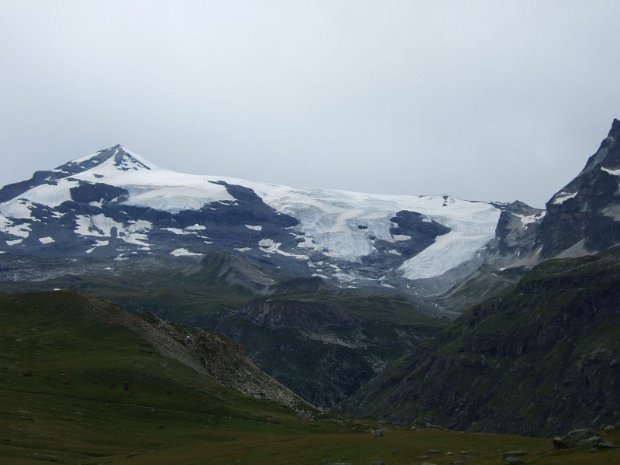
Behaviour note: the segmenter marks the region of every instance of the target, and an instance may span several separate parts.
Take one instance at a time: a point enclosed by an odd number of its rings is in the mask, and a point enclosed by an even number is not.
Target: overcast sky
[[[184,172],[231,176],[303,187],[328,187],[377,193],[412,194],[446,193],[466,199],[510,201],[520,199],[538,207],[577,174],[605,136],[614,117],[620,117],[620,49],[618,37],[619,1],[523,1],[273,0],[167,1],[0,0],[0,142],[2,149],[1,185],[28,178],[34,170],[52,168],[69,160],[120,143],[158,165]]]

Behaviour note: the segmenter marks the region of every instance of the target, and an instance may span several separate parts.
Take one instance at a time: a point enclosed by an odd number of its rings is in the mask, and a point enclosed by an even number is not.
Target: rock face
[[[531,265],[535,263],[537,259],[534,255],[538,226],[546,214],[545,210],[533,208],[522,202],[517,201],[507,205],[498,205],[502,211],[498,223],[494,242],[490,245],[491,255],[487,260],[500,266],[510,266]]]
[[[370,297],[361,298],[350,295],[334,294],[323,290],[323,294],[283,295],[253,299],[240,309],[197,322],[242,344],[248,357],[270,375],[316,406],[329,409],[350,396],[374,376],[382,371],[388,361],[402,355],[404,351],[420,344],[446,325],[448,321],[422,315],[407,303],[398,299]]]
[[[256,398],[272,400],[299,412],[311,412],[314,408],[254,365],[244,356],[240,346],[223,337],[199,329],[186,327],[177,327],[150,315],[120,314],[120,319],[131,329],[149,341],[165,356],[176,360],[199,373],[212,378],[224,385]]]
[[[579,175],[552,197],[546,206],[547,214],[540,223],[537,236],[537,245],[542,247],[541,257],[551,257],[563,252],[567,256],[578,256],[588,252],[601,251],[620,242],[620,121],[615,119],[608,136],[602,143],[597,152],[589,158],[585,167]]]
[[[345,410],[357,414],[371,414],[402,421],[424,418],[453,428],[537,435],[551,435],[592,422],[611,423],[620,409],[620,374],[618,362],[620,356],[620,250],[613,249],[593,257],[549,261],[536,267],[522,279],[512,291],[474,307],[430,343],[417,347],[413,352],[392,364],[341,407]]]

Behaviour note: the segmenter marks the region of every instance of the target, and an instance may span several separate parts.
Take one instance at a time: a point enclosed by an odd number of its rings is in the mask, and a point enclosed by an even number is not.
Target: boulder
[[[587,428],[579,429],[571,431],[565,435],[560,437],[554,437],[552,441],[555,448],[558,449],[571,448],[583,446],[596,447],[601,440],[601,438],[594,430]]]
[[[512,456],[511,456],[504,458],[504,463],[507,465],[524,465],[525,463],[521,458]]]

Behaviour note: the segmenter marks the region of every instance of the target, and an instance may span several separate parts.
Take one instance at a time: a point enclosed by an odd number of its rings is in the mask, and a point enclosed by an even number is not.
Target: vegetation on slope
[[[183,465],[244,463],[253,465],[349,463],[359,465],[382,461],[389,465],[417,464],[425,461],[445,465],[464,459],[469,464],[489,465],[500,463],[504,450],[527,450],[527,464],[592,464],[593,454],[586,450],[554,450],[548,439],[451,432],[433,429],[413,431],[398,427],[318,415],[309,420],[276,403],[250,398],[168,357],[125,321],[125,316],[119,308],[68,292],[0,295],[0,415],[0,463],[15,465],[39,465],[45,463],[83,464]],[[620,460],[620,450],[609,450],[596,453],[601,464]],[[370,429],[384,428],[383,436],[370,434]],[[620,435],[614,432],[608,439],[619,441]]]
[[[556,434],[574,427],[613,423],[620,418],[620,373],[619,366],[620,344],[620,250],[611,250],[595,256],[577,259],[553,260],[538,266],[525,276],[513,290],[474,307],[425,347],[417,349],[391,366],[343,406],[347,411],[359,414],[369,414],[401,421],[426,420],[461,429],[532,434]]]

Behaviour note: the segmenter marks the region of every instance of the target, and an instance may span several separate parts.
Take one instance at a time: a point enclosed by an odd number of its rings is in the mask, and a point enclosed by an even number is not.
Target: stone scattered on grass
[[[602,448],[613,448],[620,447],[604,441],[598,433],[588,428],[582,428],[570,432],[563,436],[554,437],[552,441],[555,448],[558,449],[566,449],[580,447],[588,447],[595,450]]]
[[[504,459],[504,463],[507,465],[523,465],[526,463],[519,457],[509,456]]]

